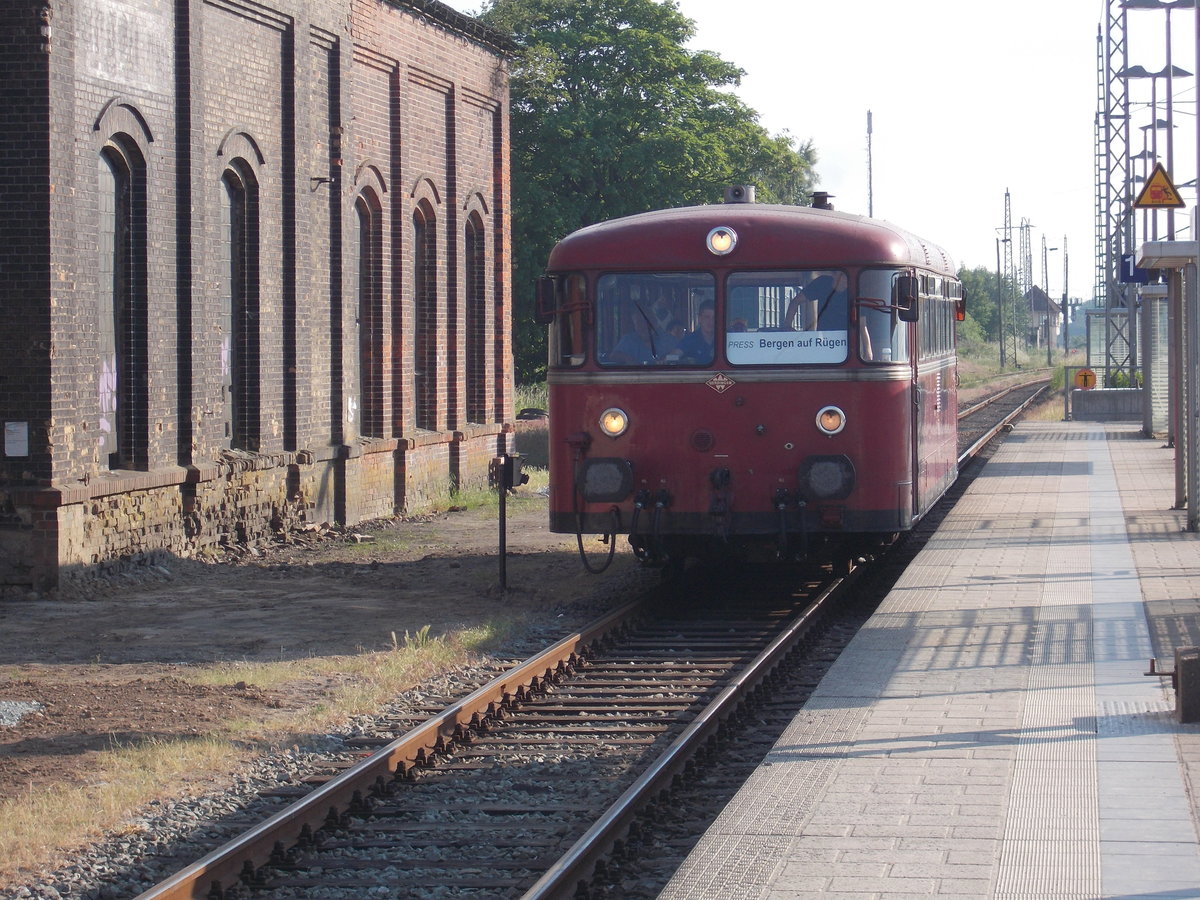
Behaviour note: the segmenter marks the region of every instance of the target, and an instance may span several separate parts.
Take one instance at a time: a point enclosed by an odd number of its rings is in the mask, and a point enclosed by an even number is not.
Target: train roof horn
[[[728,204],[749,203],[755,203],[755,185],[734,185],[725,188],[724,193],[724,203]]]

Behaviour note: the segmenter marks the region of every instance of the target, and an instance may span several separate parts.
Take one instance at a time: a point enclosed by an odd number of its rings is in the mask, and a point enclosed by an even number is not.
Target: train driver
[[[633,325],[633,330],[625,332],[608,355],[608,362],[619,365],[647,365],[655,362],[658,349],[655,345],[650,315],[637,303],[628,313]]]
[[[800,331],[829,330],[846,331],[848,326],[847,280],[844,273],[838,272],[831,274],[822,274],[796,291],[790,299],[783,321],[783,328]]]
[[[704,300],[699,305],[697,315],[697,328],[683,337],[679,347],[682,357],[688,362],[704,364],[712,361],[714,354],[715,312],[713,300]]]

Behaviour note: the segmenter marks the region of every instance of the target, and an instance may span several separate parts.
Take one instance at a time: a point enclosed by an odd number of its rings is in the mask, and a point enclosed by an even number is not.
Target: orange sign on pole
[[[1090,390],[1095,387],[1097,380],[1095,372],[1089,368],[1081,368],[1076,371],[1073,377],[1074,386],[1079,389],[1086,390]]]
[[[1161,163],[1156,163],[1153,173],[1138,196],[1134,203],[1134,208],[1181,208],[1185,205],[1170,177]]]

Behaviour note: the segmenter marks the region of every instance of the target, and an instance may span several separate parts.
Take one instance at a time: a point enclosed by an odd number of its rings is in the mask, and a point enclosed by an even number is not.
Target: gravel
[[[18,724],[24,716],[43,708],[43,704],[36,702],[31,702],[0,700],[0,727],[12,727]]]
[[[119,833],[76,853],[71,864],[36,881],[0,890],[0,900],[130,900],[192,861],[227,842],[292,801],[285,799],[259,796],[262,792],[284,786],[298,786],[310,775],[329,772],[331,761],[359,758],[360,751],[345,748],[345,739],[371,732],[374,719],[388,720],[439,698],[448,703],[498,674],[495,665],[463,666],[402,695],[376,716],[358,716],[339,732],[328,734],[307,745],[264,757],[232,776],[225,790],[166,801],[154,801],[126,823]],[[0,724],[16,724],[6,717],[23,715],[39,704],[0,701]]]

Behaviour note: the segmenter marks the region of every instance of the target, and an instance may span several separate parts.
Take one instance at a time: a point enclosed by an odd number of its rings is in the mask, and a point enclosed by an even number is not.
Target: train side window
[[[587,302],[586,281],[582,274],[570,274],[555,280],[553,287],[554,302],[552,308],[556,307],[549,338],[549,358],[551,365],[559,367],[576,367],[585,364],[587,351],[586,334],[586,317],[589,307]]]
[[[895,280],[901,276],[893,270],[866,270],[859,275],[857,307],[858,315],[858,342],[860,358],[865,362],[884,363],[909,361],[908,326],[899,316],[899,311],[892,303]]]

